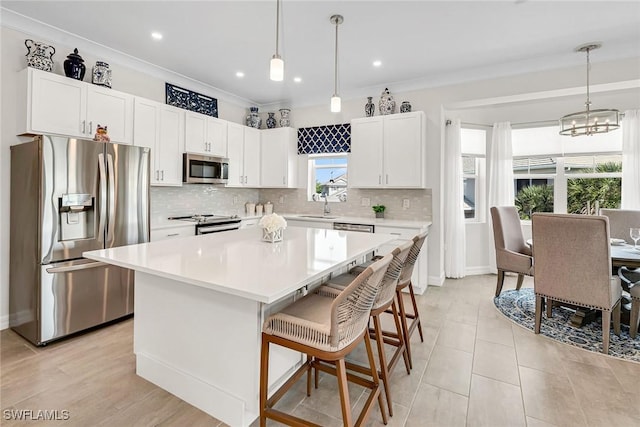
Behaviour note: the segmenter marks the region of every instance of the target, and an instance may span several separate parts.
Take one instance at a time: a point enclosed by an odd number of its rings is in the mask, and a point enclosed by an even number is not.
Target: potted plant
[[[371,207],[375,213],[376,218],[384,218],[384,212],[386,208],[384,205],[375,205]]]

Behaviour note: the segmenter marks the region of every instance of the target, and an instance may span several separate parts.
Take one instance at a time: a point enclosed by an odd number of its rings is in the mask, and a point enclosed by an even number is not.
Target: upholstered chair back
[[[598,309],[610,310],[619,297],[620,287],[612,284],[612,272],[610,255],[609,228],[608,218],[604,216],[534,213],[532,219],[534,270],[534,289],[536,294],[550,297],[555,300],[567,302]]]
[[[523,234],[518,213],[515,206],[497,206],[490,209],[492,218],[492,222],[494,234],[495,247],[497,253],[501,250],[505,250],[527,255],[531,255],[531,250],[526,243]],[[499,255],[497,259],[499,263]]]
[[[605,209],[600,209],[600,214],[609,218],[610,232],[611,238],[616,238],[623,239],[628,243],[632,244],[633,242],[630,236],[630,228],[635,227],[640,228],[640,210]]]
[[[413,241],[408,241],[395,248],[391,253],[392,257],[393,257],[384,275],[380,290],[372,309],[376,309],[388,306],[394,297],[395,296],[397,284],[411,249],[414,245]]]

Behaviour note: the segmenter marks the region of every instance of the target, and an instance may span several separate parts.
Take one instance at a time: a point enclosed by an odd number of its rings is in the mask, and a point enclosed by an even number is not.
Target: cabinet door
[[[278,129],[266,130],[261,132],[261,162],[260,183],[261,187],[286,187],[287,177],[288,156],[287,149],[287,135],[281,131],[287,131],[286,127]]]
[[[422,187],[423,183],[422,177],[424,172],[422,169],[423,165],[423,158],[421,114],[417,112],[415,113],[385,116],[384,129],[384,173],[383,182],[384,186],[401,188]]]
[[[211,154],[207,151],[208,145],[206,140],[207,124],[207,117],[201,114],[193,113],[186,113],[185,130],[185,152],[207,155]]]
[[[30,102],[31,118],[28,130],[38,133],[47,133],[60,134],[79,137],[85,137],[88,125],[85,120],[86,104],[85,86],[81,82],[51,73],[28,68],[27,85],[31,84],[31,98]]]
[[[244,166],[245,186],[256,187],[260,186],[260,161],[261,151],[260,142],[261,138],[260,131],[257,129],[245,127],[244,131]]]
[[[226,186],[233,187],[242,186],[244,182],[244,132],[245,126],[233,123],[228,123],[227,136],[227,146],[228,150],[227,154],[229,159],[229,178]]]
[[[134,108],[134,133],[133,144],[137,146],[147,147],[151,149],[150,161],[151,181],[152,185],[157,184],[160,178],[157,162],[158,153],[156,147],[158,139],[158,119],[159,111],[158,103],[140,98],[136,98]]]
[[[215,118],[207,118],[207,136],[206,140],[208,144],[208,154],[223,157],[227,157],[227,121]]]
[[[348,160],[348,186],[356,188],[365,188],[370,187],[377,188],[383,185],[382,177],[383,155],[382,151],[383,139],[383,121],[381,116],[354,120],[351,121],[351,153]]]
[[[87,118],[88,126],[86,136],[89,138],[93,138],[98,125],[108,126],[108,134],[112,142],[117,143],[128,144],[132,144],[133,118],[133,96],[125,93],[114,91],[110,89],[88,85],[87,88]]]
[[[177,108],[166,106],[162,106],[160,110],[158,148],[157,158],[161,185],[167,185],[182,186],[182,148],[184,141],[184,112]]]

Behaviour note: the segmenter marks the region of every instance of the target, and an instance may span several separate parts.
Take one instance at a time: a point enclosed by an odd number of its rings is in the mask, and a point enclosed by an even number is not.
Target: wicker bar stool
[[[421,342],[424,342],[424,338],[416,300],[411,279],[414,267],[427,236],[429,232],[425,231],[416,235],[412,239],[412,246],[405,262],[396,287],[396,296],[402,329],[409,359],[409,365],[412,370],[411,346],[410,337],[417,328],[419,333]],[[413,313],[406,313],[402,292],[407,287],[409,292],[412,305]],[[351,271],[356,275],[365,268],[368,263],[354,267]],[[397,339],[397,334],[393,332],[383,331],[385,338],[389,337]],[[373,262],[380,257],[374,257]],[[387,313],[392,313],[392,311],[387,310]],[[408,323],[408,318],[412,323]]]
[[[326,296],[321,293],[310,294],[288,306],[283,310],[268,317],[264,322],[262,336],[260,375],[260,426],[265,427],[267,418],[289,425],[301,425],[316,426],[313,423],[272,408],[306,371],[309,375],[315,358],[335,363],[337,375],[343,422],[344,426],[362,425],[366,420],[377,398],[384,422],[388,423],[380,390],[380,385],[367,328],[370,312],[381,286],[384,275],[392,259],[392,255],[388,255],[371,265],[355,278],[349,286],[337,296]],[[308,360],[268,399],[268,382],[269,348],[270,344],[275,344],[305,353]],[[345,357],[359,345],[363,339],[365,343],[369,360],[371,380],[347,373],[345,365]],[[367,400],[355,424],[352,417],[347,381],[351,381],[371,390]]]
[[[395,304],[395,290],[404,264],[413,245],[411,240],[395,248],[390,254],[393,258],[384,276],[382,285],[371,311],[371,317],[374,327],[369,329],[370,336],[376,340],[379,359],[379,375],[383,382],[389,415],[393,417],[392,401],[390,387],[390,375],[399,359],[399,354],[403,356],[407,374],[410,374],[410,366],[400,322],[400,317]],[[342,291],[356,276],[350,272],[330,279],[319,291],[329,293]],[[390,309],[392,311],[397,333],[397,340],[384,339],[379,316]],[[393,345],[398,349],[388,363],[384,347],[385,343]],[[362,373],[368,372],[365,367],[351,363],[347,363],[347,369]],[[317,387],[317,369],[316,371],[316,389]]]

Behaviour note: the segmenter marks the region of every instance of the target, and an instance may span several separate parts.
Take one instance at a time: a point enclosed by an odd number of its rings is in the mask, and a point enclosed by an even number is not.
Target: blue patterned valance
[[[298,128],[298,154],[313,154],[350,152],[351,144],[351,127],[349,123],[332,125],[303,128]]]

